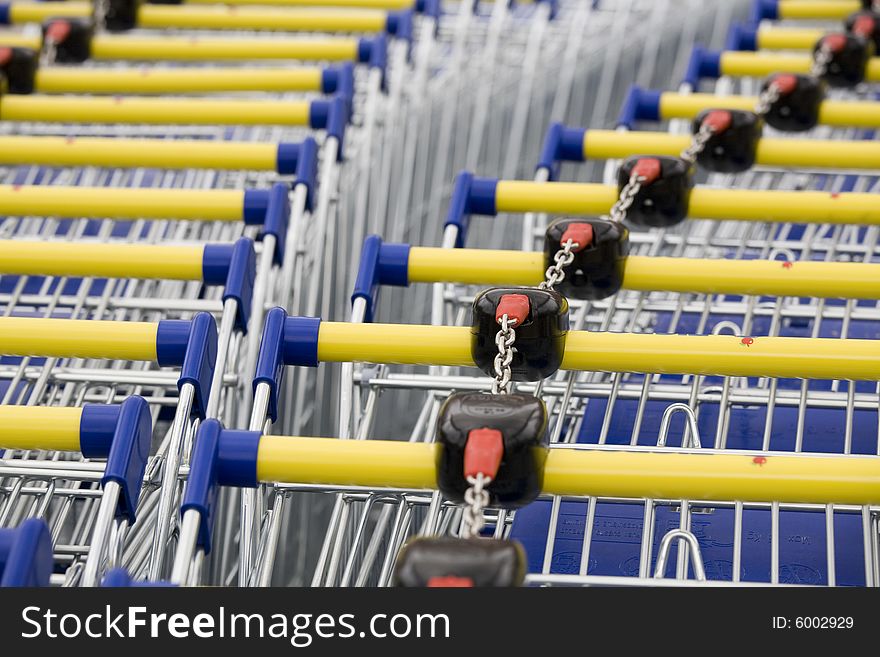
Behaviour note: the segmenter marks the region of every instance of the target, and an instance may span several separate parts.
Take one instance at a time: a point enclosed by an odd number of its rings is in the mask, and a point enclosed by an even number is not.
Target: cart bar
[[[752,502],[778,501],[784,503],[870,505],[880,503],[880,461],[875,457],[849,457],[782,454],[739,454],[711,450],[686,452],[662,451],[619,451],[584,448],[550,448],[545,461],[542,490],[544,494],[625,498],[729,500]],[[190,478],[203,470],[213,473],[215,485],[255,486],[259,482],[269,482],[402,489],[436,489],[436,464],[442,447],[436,444],[375,440],[364,441],[264,435],[253,432],[218,430],[219,423],[210,419],[199,431]],[[214,443],[213,449],[200,454],[199,442]]]
[[[779,28],[774,26],[767,25],[757,28],[754,38],[757,50],[811,50],[816,44],[828,31],[820,29],[798,28]]]
[[[813,59],[809,54],[741,51],[726,50],[722,51],[712,51],[699,46],[694,46],[684,82],[696,90],[700,79],[705,78],[713,79],[724,76],[739,77],[763,77],[776,73],[810,74]],[[880,81],[880,57],[871,57],[866,64],[865,81],[870,82]]]
[[[163,320],[157,323],[98,320],[51,319],[27,317],[0,317],[0,354],[7,356],[131,360],[153,362],[162,367],[180,367],[179,387],[190,383],[194,388],[193,412],[204,418],[217,354],[218,335],[216,323],[212,315],[200,311],[190,320]]]
[[[835,298],[880,299],[880,264],[800,261],[682,258],[645,256],[628,256],[625,261],[623,287],[630,290],[706,294],[760,295]],[[534,286],[543,281],[546,266],[543,253],[499,250],[430,248],[382,243],[381,249],[391,251],[396,247],[409,248],[406,260],[406,280],[402,283],[456,283],[472,285],[517,285]],[[401,284],[387,266],[378,270],[379,284]],[[380,263],[388,262],[390,258],[380,257]]]
[[[552,495],[666,499],[704,499],[795,503],[876,504],[880,499],[880,460],[870,457],[862,458],[808,457],[779,455],[759,456],[724,453],[702,454],[600,451],[550,448],[544,468],[543,493]],[[398,488],[436,488],[436,465],[439,445],[396,441],[346,441],[335,439],[261,436],[257,457],[257,477],[260,481],[313,484],[334,484]]]
[[[100,33],[93,36],[90,42],[90,57],[96,60],[161,61],[228,61],[243,62],[261,60],[286,60],[371,63],[378,49],[384,52],[386,45],[384,35],[368,38],[329,37],[317,38],[268,38],[195,36],[191,37],[112,34]],[[42,46],[42,35],[11,32],[2,32],[0,36],[0,46],[28,48],[34,50],[40,50]]]
[[[91,58],[101,60],[186,61],[242,61],[265,60],[339,61],[368,62],[374,39],[331,38],[297,39],[195,36],[191,37],[164,36],[159,37],[98,34],[93,37],[91,44]],[[4,34],[0,39],[4,45],[7,38]]]
[[[49,319],[25,317],[1,317],[0,322],[0,353],[11,356],[116,359],[156,362],[169,365],[182,363],[191,322],[187,320],[163,320],[157,323],[102,320]]]
[[[386,31],[388,27],[389,12],[369,9],[303,8],[278,9],[270,7],[194,6],[143,5],[139,8],[137,22],[140,28],[158,28],[258,30],[373,33]]]
[[[0,273],[20,275],[64,276],[88,276],[118,278],[157,278],[175,280],[202,280],[205,255],[212,252],[205,246],[178,246],[67,242],[49,242],[14,240],[0,240]]]
[[[876,194],[805,191],[750,190],[746,189],[729,190],[697,186],[690,192],[688,217],[719,220],[880,225],[880,198]],[[589,183],[515,181],[475,177],[469,171],[457,175],[445,223],[446,227],[455,226],[458,232],[456,245],[460,247],[465,243],[471,215],[493,216],[499,213],[517,213],[538,212],[586,216],[607,213],[618,197],[617,186]],[[607,156],[617,148],[613,139],[620,139],[625,145],[630,137],[626,132],[603,132],[610,137],[600,144]],[[638,136],[658,137],[658,142],[680,138],[663,134],[639,132]],[[793,140],[778,140],[780,155],[786,154],[783,144]],[[873,149],[880,158],[880,143]],[[589,145],[594,143],[591,137],[583,141]],[[871,146],[874,142],[853,142]],[[687,137],[680,137],[682,145],[687,142]],[[582,152],[578,160],[584,161]]]
[[[760,17],[775,20],[797,19],[808,20],[843,19],[862,8],[858,0],[760,0],[757,4],[756,11]]]
[[[201,281],[209,285],[230,285],[230,270],[246,278],[252,278],[250,263],[254,251],[252,239],[241,238],[234,244],[168,245],[47,241],[0,240],[0,275],[69,276],[155,279]]]
[[[135,71],[128,69],[105,69],[62,67],[39,68],[35,76],[35,88],[37,92],[52,94],[193,94],[217,92],[237,92],[258,91],[271,92],[308,91],[331,93],[335,90],[335,68],[266,68],[244,67],[168,68],[143,67]]]
[[[0,406],[0,449],[67,451],[80,452],[88,458],[108,458],[122,405],[88,404],[81,407]]]
[[[240,7],[219,5],[205,6],[178,6],[145,4],[138,7],[136,25],[140,28],[167,28],[190,29],[297,31],[374,33],[388,31],[392,12],[364,9],[308,8],[291,8],[280,10],[276,7]],[[50,18],[89,18],[92,14],[92,4],[87,2],[16,2],[0,3],[0,17],[7,24],[41,23]]]
[[[121,490],[116,513],[133,523],[152,438],[152,419],[148,403],[140,396],[131,396],[119,405],[86,405],[80,408],[0,406],[0,449],[71,451],[81,452],[84,457],[107,459],[101,486],[111,481],[118,484]]]
[[[235,6],[246,6],[251,5],[285,7],[315,7],[394,10],[415,9],[418,2],[414,0],[226,0],[225,4]],[[216,5],[218,0],[181,0],[184,5]]]
[[[570,331],[567,335],[562,370],[789,378],[875,380],[880,379],[880,340],[768,337],[747,337],[724,335],[674,335]],[[475,366],[471,355],[471,331],[470,327],[389,324],[355,324],[340,322],[325,322],[311,318],[289,317],[286,322],[281,356],[286,365],[314,366],[319,362],[366,362],[411,365]]]
[[[757,143],[756,164],[773,167],[802,167],[824,169],[880,169],[880,143],[869,141],[760,138]],[[674,135],[664,132],[626,132],[606,130],[588,130],[584,132],[583,155],[585,159],[613,159],[642,154],[677,156],[691,141],[691,135]],[[879,122],[876,112],[858,112],[858,117],[853,113],[854,119]],[[727,98],[720,103],[726,107]],[[874,114],[874,118],[869,118],[868,114]]]
[[[29,121],[75,123],[127,123],[167,125],[178,124],[261,125],[267,124],[324,128],[313,119],[315,113],[312,106],[323,101],[236,100],[205,98],[148,98],[126,97],[103,98],[95,97],[66,97],[27,95],[5,95],[0,100],[0,121]]]
[[[4,355],[19,356],[118,359],[157,362],[157,343],[158,323],[97,320],[81,320],[4,317],[0,319],[0,351]]]
[[[119,138],[0,136],[0,164],[7,165],[80,166],[97,166],[127,168],[153,167],[167,169],[212,169],[273,171],[284,174],[296,174],[296,155],[300,145],[295,143],[276,143],[187,140],[133,139]],[[126,194],[134,191],[125,189]]]
[[[617,124],[633,129],[635,121],[663,121],[673,119],[693,119],[701,112],[708,109],[726,109],[752,111],[757,103],[757,96],[720,96],[702,93],[684,94],[643,89],[638,87],[632,87]],[[838,127],[875,128],[880,127],[880,103],[864,101],[860,102],[826,100],[819,105],[819,124]],[[591,135],[593,131],[588,131],[586,135]],[[620,132],[614,132],[618,136],[622,136]]]
[[[34,407],[1,405],[0,410],[0,448],[7,449],[65,451],[81,451],[81,441],[82,417],[86,407]]]
[[[0,185],[0,214],[7,216],[43,216],[77,218],[82,217],[96,217],[132,220],[140,218],[202,220],[261,223],[268,203],[268,192],[264,190],[195,190],[152,188],[122,188],[27,185]]]

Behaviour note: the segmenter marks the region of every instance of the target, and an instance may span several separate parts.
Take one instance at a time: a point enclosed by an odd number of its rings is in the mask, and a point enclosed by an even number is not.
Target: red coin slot
[[[583,250],[593,242],[594,235],[593,226],[587,223],[575,223],[568,225],[560,239],[560,244],[564,245],[570,239],[573,243],[571,250],[574,252],[579,252]]]
[[[11,61],[13,57],[13,49],[8,47],[0,48],[0,66],[4,66],[8,65]]]
[[[433,576],[428,581],[427,586],[431,588],[470,588],[474,587],[474,583],[472,579],[468,577],[448,576]]]
[[[660,177],[662,168],[660,160],[656,158],[641,158],[636,163],[632,170],[632,174],[643,178],[642,184],[650,184]]]
[[[841,52],[845,48],[847,41],[846,36],[842,34],[834,34],[826,36],[822,40],[822,46],[828,50],[835,53]]]
[[[771,86],[775,87],[781,95],[787,95],[795,91],[798,83],[796,76],[791,74],[782,74],[774,77],[771,82]]]
[[[474,477],[480,474],[493,479],[496,475],[503,456],[503,437],[501,432],[495,429],[484,428],[480,429],[474,429],[469,432],[464,451],[464,474],[465,478]]]
[[[530,310],[530,304],[528,296],[521,294],[506,294],[501,297],[496,308],[496,321],[500,323],[506,313],[509,322],[517,326],[521,325],[527,320]]]
[[[50,23],[46,30],[45,37],[46,40],[51,41],[57,44],[63,42],[69,35],[71,31],[71,26],[69,22],[65,21],[55,21]]]
[[[726,110],[712,110],[703,118],[702,125],[710,127],[716,133],[721,133],[727,130],[731,127],[733,118],[731,113]]]
[[[852,28],[852,32],[857,35],[866,38],[871,37],[874,33],[876,28],[876,24],[874,19],[871,15],[863,14],[858,16],[854,22]]]

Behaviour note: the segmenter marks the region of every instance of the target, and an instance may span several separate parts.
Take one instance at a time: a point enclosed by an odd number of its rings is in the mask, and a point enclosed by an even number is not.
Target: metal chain
[[[780,89],[776,84],[771,82],[760,94],[754,109],[754,112],[760,117],[765,116],[771,109],[773,105],[780,99],[781,95]]]
[[[497,332],[495,340],[498,352],[494,360],[494,369],[495,375],[491,390],[492,394],[509,394],[512,376],[511,367],[514,352],[515,334],[514,327],[515,321],[511,321],[505,313],[500,320],[501,329]]]
[[[680,158],[692,165],[696,162],[698,155],[702,153],[709,141],[715,133],[714,127],[707,123],[702,123],[698,131],[693,137],[691,142],[687,148],[680,153]]]
[[[510,388],[512,377],[511,364],[513,359],[515,338],[514,326],[517,321],[511,320],[505,312],[499,322],[501,327],[497,334],[495,340],[498,351],[493,363],[495,375],[491,391],[493,395],[510,394]],[[489,495],[485,488],[493,479],[479,472],[476,477],[468,477],[467,481],[469,485],[465,492],[465,504],[463,511],[461,530],[462,537],[469,538],[478,536],[484,525],[483,511],[488,505],[490,500]]]
[[[103,29],[105,26],[105,22],[109,7],[109,0],[96,0],[93,4],[92,20],[97,29]]]
[[[55,63],[57,52],[57,45],[54,39],[45,39],[43,46],[43,50],[40,63],[43,65],[50,65]]]
[[[464,496],[465,502],[460,533],[462,538],[473,538],[478,537],[485,524],[483,511],[489,504],[490,498],[486,488],[492,479],[480,473],[468,478],[469,487],[465,492]]]
[[[828,64],[833,60],[833,54],[824,44],[815,54],[810,73],[813,77],[820,78],[826,74]]]
[[[641,189],[641,184],[646,180],[643,176],[633,173],[627,183],[621,190],[617,200],[610,210],[607,218],[617,223],[622,223],[626,218],[626,213],[633,203],[637,195]]]
[[[569,238],[554,255],[554,264],[549,267],[545,273],[545,279],[539,286],[540,289],[549,290],[553,290],[555,286],[562,282],[565,277],[565,272],[562,270],[573,262],[575,257],[572,251],[577,244]]]

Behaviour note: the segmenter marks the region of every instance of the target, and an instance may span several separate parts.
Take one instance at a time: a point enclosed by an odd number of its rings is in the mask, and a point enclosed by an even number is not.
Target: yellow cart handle
[[[813,59],[808,55],[767,52],[735,51],[725,51],[720,53],[719,66],[719,72],[721,76],[741,77],[763,77],[776,73],[810,74]],[[871,57],[867,63],[865,71],[865,81],[870,82],[880,81],[880,57]]]
[[[302,7],[282,9],[275,7],[248,6],[244,7],[218,5],[204,6],[174,6],[144,4],[138,8],[136,26],[140,28],[214,29],[219,30],[256,30],[375,33],[385,31],[388,23],[388,12],[368,9],[350,9]],[[92,14],[92,3],[72,1],[68,2],[33,2],[17,1],[8,3],[8,23],[15,25],[30,23],[41,23],[50,18],[89,18]]]
[[[623,288],[629,290],[708,294],[757,295],[869,299],[880,299],[880,264],[800,261],[717,259],[627,256],[624,266]],[[543,253],[497,250],[410,247],[407,260],[407,282],[435,283],[444,282],[477,285],[514,285],[535,286],[543,281],[546,267]]]
[[[187,61],[196,62],[229,61],[238,62],[267,60],[331,61],[335,62],[354,61],[366,62],[374,40],[342,37],[312,38],[215,37],[207,36],[181,37],[172,35],[155,37],[138,35],[132,36],[121,34],[97,34],[91,39],[90,56],[96,60],[158,61]],[[34,50],[40,50],[42,46],[42,36],[3,31],[0,35],[0,46],[28,48]]]
[[[770,167],[856,170],[861,169],[871,170],[880,169],[880,143],[872,141],[847,141],[837,140],[760,138],[757,143],[756,164]],[[691,135],[674,135],[662,132],[588,130],[584,132],[583,153],[585,159],[612,159],[643,154],[677,156],[691,143]]]
[[[214,124],[223,125],[273,125],[322,127],[314,124],[311,109],[312,103],[307,101],[257,100],[221,100],[206,98],[181,99],[120,97],[109,98],[89,97],[59,97],[32,95],[5,95],[0,100],[0,121],[31,121],[73,123],[124,123],[162,125]]]
[[[49,408],[0,405],[0,450],[7,449],[65,451],[80,451],[80,430],[83,408],[47,407]]]
[[[595,497],[710,500],[789,503],[873,505],[880,502],[880,459],[873,457],[808,456],[789,454],[752,455],[710,450],[705,452],[620,451],[583,448],[577,449],[551,447],[545,461],[542,490],[545,494]],[[256,461],[256,478],[263,482],[419,489],[437,488],[436,465],[440,445],[432,444],[373,440],[363,441],[263,435],[259,439]]]
[[[864,193],[837,193],[809,191],[773,191],[716,189],[698,186],[690,192],[688,217],[707,219],[776,222],[820,223],[880,225],[880,195]],[[579,183],[516,181],[500,180],[495,186],[495,207],[498,213],[515,213],[538,212],[586,216],[607,213],[617,199],[618,191],[616,186],[589,183]],[[616,146],[603,140],[603,152],[607,155]],[[627,138],[627,133],[609,133]],[[587,149],[595,142],[586,139]],[[597,131],[587,131],[588,135]]]
[[[111,475],[122,474],[121,480],[130,480],[133,490],[139,490],[152,435],[152,423],[148,405],[142,397],[131,396],[121,404],[88,404],[79,408],[0,405],[0,452],[6,449],[64,451],[80,452],[87,458],[109,458],[108,471]],[[120,473],[120,469],[130,464],[139,466]]]
[[[763,17],[782,20],[814,20],[843,19],[861,9],[861,4],[856,0],[777,0],[774,8],[773,3],[765,3]]]
[[[154,167],[168,169],[208,169],[278,171],[279,144],[259,142],[232,142],[228,141],[58,137],[0,136],[0,165],[97,166],[120,168]]]
[[[125,69],[98,69],[63,67],[48,67],[37,70],[35,77],[35,90],[42,94],[196,94],[222,92],[277,92],[302,91],[324,92],[322,68],[263,68],[241,67],[167,68],[145,67],[137,70]]]
[[[87,217],[109,218],[114,220],[161,219],[227,221],[243,221],[247,205],[257,204],[266,193],[256,190],[229,190],[219,189],[201,190],[154,188],[129,188],[17,185],[0,185],[0,214],[7,216],[42,216],[72,218]]]
[[[94,320],[80,320],[2,317],[0,321],[0,354],[9,356],[99,359],[114,359],[157,362],[157,339],[159,323]]]
[[[703,93],[684,94],[664,92],[659,95],[658,112],[660,120],[681,119],[692,119],[705,110],[712,109],[724,109],[753,111],[757,103],[757,96],[721,96]],[[871,128],[880,127],[880,103],[872,101],[848,101],[826,100],[819,105],[818,123],[824,125],[842,127]],[[622,136],[620,132],[613,133]]]
[[[119,278],[135,278],[201,281],[204,277],[205,245],[181,246],[68,242],[47,242],[16,240],[0,240],[0,274],[11,275],[68,276]]]
[[[158,37],[115,35],[97,35],[92,39],[91,56],[97,60],[194,61],[229,61],[282,60],[325,61],[359,61],[359,48],[363,40],[344,38],[291,39],[239,37],[222,38],[206,36],[187,37],[165,36]]]
[[[763,24],[756,29],[754,34],[755,44],[758,50],[811,50],[822,37],[830,32],[824,29],[778,27],[771,24]]]
[[[561,370],[721,376],[864,380],[878,380],[880,369],[880,340],[814,338],[669,335],[570,331],[567,335]],[[290,335],[297,335],[297,344],[285,353],[294,354],[286,363],[290,365],[313,365],[317,362],[366,362],[411,365],[474,366],[471,350],[471,331],[469,327],[320,322],[315,332],[313,319],[289,317]]]
[[[247,6],[251,5],[281,7],[314,7],[368,9],[398,10],[413,9],[415,5],[415,0],[224,0],[223,4],[234,6]],[[216,5],[218,0],[183,0],[183,4],[192,5]]]

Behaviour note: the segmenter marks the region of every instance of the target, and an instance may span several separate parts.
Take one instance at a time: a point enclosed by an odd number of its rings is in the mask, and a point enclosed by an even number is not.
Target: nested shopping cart
[[[631,233],[631,245],[639,244],[625,266],[663,255],[651,295],[640,291],[572,305],[574,326],[667,334],[690,343],[687,354],[642,348],[642,344],[664,344],[667,335],[614,335],[631,343],[618,352],[605,342],[588,356],[594,369],[620,372],[561,378],[536,385],[548,402],[553,441],[547,465],[564,449],[621,452],[621,459],[687,454],[708,444],[739,459],[749,479],[761,481],[777,458],[802,458],[804,467],[817,452],[842,454],[822,472],[843,472],[849,462],[876,469],[876,374],[863,385],[839,364],[829,372],[772,372],[740,369],[722,372],[712,350],[697,345],[728,344],[737,368],[755,355],[754,346],[770,346],[772,358],[783,357],[785,344],[807,348],[797,357],[803,367],[814,356],[838,353],[826,336],[852,348],[854,337],[869,338],[873,301],[859,301],[854,278],[834,284],[832,270],[850,260],[873,260],[875,237],[870,177],[809,175],[828,161],[801,159],[797,147],[787,162],[762,162],[760,169],[739,179],[715,174],[689,198],[694,217],[747,220],[734,223],[685,222],[679,229]],[[674,500],[659,491],[579,497],[565,493],[507,514],[485,516],[491,531],[520,539],[526,546],[530,582],[547,584],[640,583],[675,559],[677,581],[748,582],[876,585],[877,573],[877,509],[875,500],[815,499],[809,483],[799,491],[800,501],[772,492],[727,491],[727,499],[691,490]],[[385,442],[376,451],[376,462],[359,465],[371,452],[367,445],[277,439],[264,445],[260,438],[254,477],[225,484],[252,485],[257,481],[306,481],[338,496],[313,583],[390,583],[397,551],[408,534],[458,532],[459,508],[417,491],[433,487],[444,473],[433,471],[438,448],[416,450],[397,462]],[[447,392],[488,388],[489,383],[440,369],[468,363],[468,336],[429,327],[333,325],[286,319],[284,362],[313,365],[322,359],[433,365],[420,375],[372,365],[356,368],[355,438],[372,438],[376,424],[388,435],[409,435],[412,442],[431,441]],[[460,176],[447,227],[447,249],[420,250],[374,241],[365,251],[368,272],[354,319],[376,310],[366,291],[377,283],[436,282],[453,271],[466,282],[503,284],[507,276],[523,276],[515,282],[537,284],[548,265],[547,255],[488,252],[447,256],[470,215],[516,212],[608,213],[622,184],[594,187],[562,183],[511,183]],[[389,417],[406,417],[405,402],[388,407],[388,396],[415,389],[427,396],[415,424],[394,433]],[[543,175],[550,178],[558,159],[584,159],[584,136],[557,128],[573,156],[552,155]],[[696,207],[722,182],[754,189],[734,189],[716,206]],[[821,265],[827,273],[799,288],[773,288]],[[461,322],[473,296],[449,291],[447,297]],[[714,261],[678,272],[669,257],[700,256]],[[521,242],[532,247],[545,231],[531,223]],[[273,469],[269,461],[282,447],[290,451],[283,468]],[[660,290],[679,274],[686,290]],[[740,270],[720,288],[716,272]],[[778,166],[804,165],[804,173],[778,173]],[[810,154],[830,147],[818,140],[802,150]],[[659,466],[641,479],[650,488],[652,474],[667,472]],[[761,272],[758,282],[743,275],[753,267]],[[614,469],[614,481],[626,480],[625,468]],[[361,490],[393,482],[399,489]],[[787,295],[832,298],[802,302]],[[847,172],[859,168],[857,159],[841,166]],[[674,148],[675,155],[691,141],[687,136]],[[776,335],[806,338],[776,342]],[[792,478],[812,482],[804,470]],[[586,208],[591,193],[597,193],[596,205]],[[677,333],[718,333],[690,338]],[[747,262],[716,261],[732,255]],[[852,215],[853,202],[868,204]],[[438,556],[422,553],[421,565]],[[711,470],[708,479],[728,480]],[[806,452],[810,455],[789,457],[784,452]],[[419,505],[437,506],[423,515]],[[622,150],[604,157],[636,154]]]

